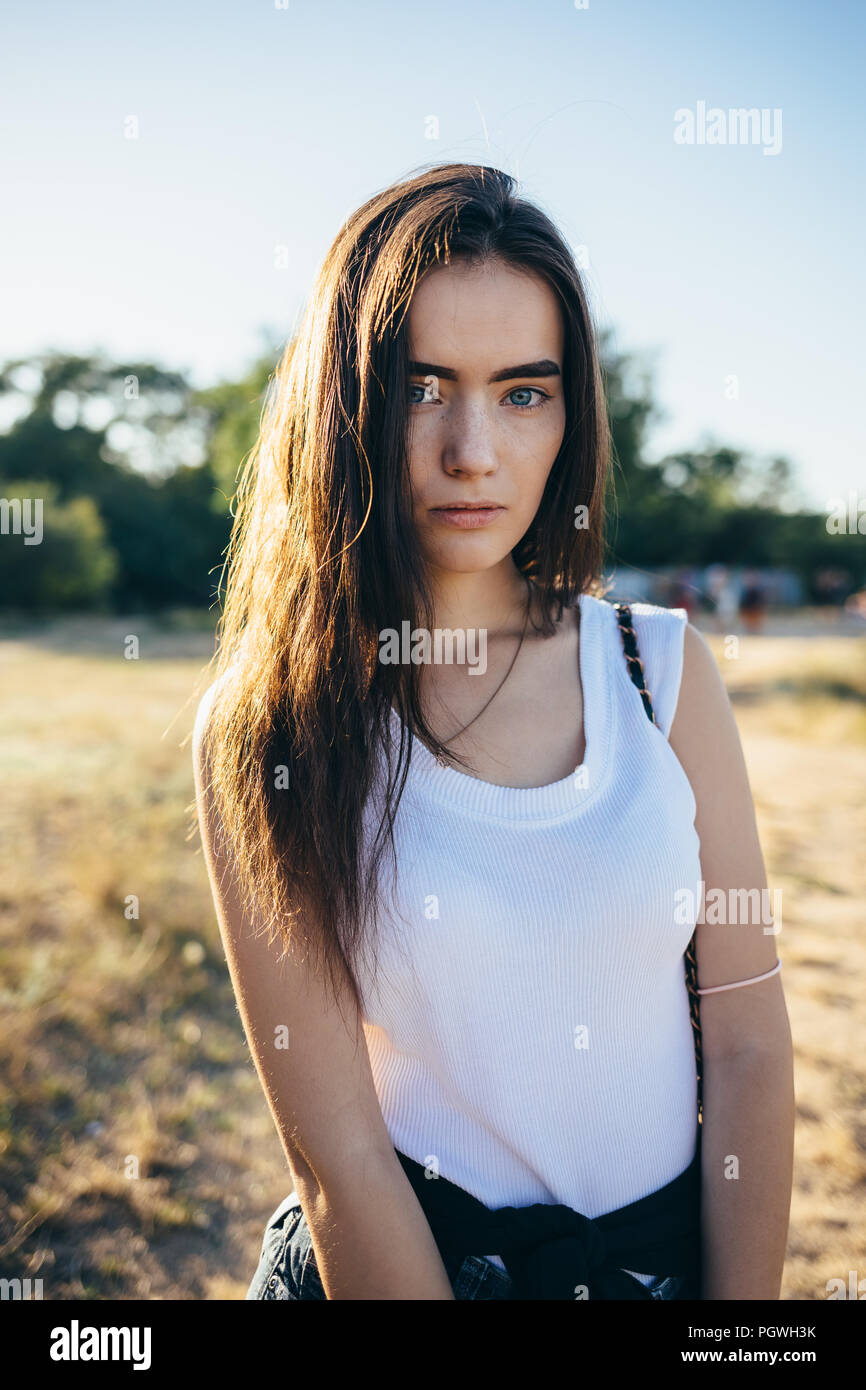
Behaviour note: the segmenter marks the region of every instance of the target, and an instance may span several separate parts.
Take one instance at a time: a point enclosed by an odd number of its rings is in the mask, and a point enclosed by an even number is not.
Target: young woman
[[[555,226],[496,168],[445,164],[376,195],[347,220],[326,258],[300,331],[282,358],[239,489],[215,677],[200,704],[193,738],[198,810],[220,929],[246,1033],[295,1184],[269,1221],[249,1299],[778,1298],[792,1179],[792,1049],[772,927],[761,912],[704,912],[704,902],[751,906],[767,887],[747,777],[733,715],[712,653],[681,610],[607,603],[598,584],[610,442],[594,335],[577,267]]]

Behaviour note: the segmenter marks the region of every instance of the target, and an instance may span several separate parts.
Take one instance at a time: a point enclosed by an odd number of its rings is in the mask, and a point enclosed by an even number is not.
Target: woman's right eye
[[[410,388],[410,404],[414,405],[439,401],[438,382],[437,378],[430,376],[425,379],[424,383],[411,383]]]

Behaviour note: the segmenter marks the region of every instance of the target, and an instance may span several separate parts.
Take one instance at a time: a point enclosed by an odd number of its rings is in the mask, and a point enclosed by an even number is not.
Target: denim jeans
[[[280,1205],[269,1220],[264,1234],[258,1266],[246,1294],[246,1300],[286,1301],[327,1300],[317,1267],[308,1224],[297,1198],[291,1193]],[[456,1300],[482,1300],[513,1299],[513,1283],[507,1273],[481,1256],[469,1255],[456,1270],[448,1270]],[[681,1275],[660,1275],[649,1288],[654,1300],[685,1300],[698,1298],[698,1294],[692,1281]]]

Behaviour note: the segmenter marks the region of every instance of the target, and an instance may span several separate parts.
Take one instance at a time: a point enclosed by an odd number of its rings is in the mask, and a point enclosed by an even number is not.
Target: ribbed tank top
[[[630,605],[657,724],[649,722],[625,661],[615,610],[607,601],[583,593],[580,603],[579,661],[586,749],[584,761],[571,775],[537,788],[501,787],[442,764],[415,738],[405,790],[395,819],[396,875],[387,850],[382,861],[383,904],[378,921],[378,970],[359,964],[366,1041],[382,1115],[394,1147],[466,1189],[490,1208],[559,1202],[592,1218],[639,1199],[674,1179],[693,1160],[697,1136],[696,1072],[683,955],[696,923],[684,920],[677,890],[697,890],[701,875],[693,790],[668,740],[680,688],[686,611],[639,603]],[[392,712],[392,737],[399,743],[401,720]]]

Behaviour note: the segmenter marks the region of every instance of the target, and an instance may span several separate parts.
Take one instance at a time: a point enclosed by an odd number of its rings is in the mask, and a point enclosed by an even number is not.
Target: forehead
[[[462,363],[494,368],[505,364],[503,353],[509,362],[532,361],[546,356],[561,361],[564,335],[560,303],[548,283],[540,276],[498,260],[475,266],[458,260],[448,266],[438,267],[427,273],[418,286],[409,309],[408,324],[411,356],[419,360],[433,361],[455,367]]]

